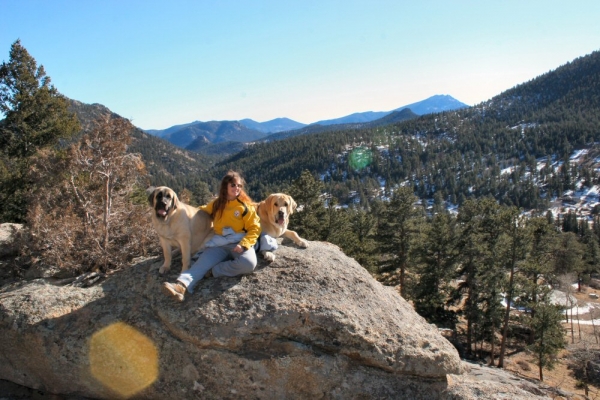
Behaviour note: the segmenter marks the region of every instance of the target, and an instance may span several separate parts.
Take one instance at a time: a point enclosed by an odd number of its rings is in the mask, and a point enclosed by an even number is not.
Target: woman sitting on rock
[[[185,292],[193,293],[194,286],[211,271],[214,277],[228,276],[230,277],[253,272],[257,264],[257,259],[254,246],[261,232],[260,221],[251,199],[243,189],[243,179],[237,172],[229,171],[222,180],[218,197],[206,205],[199,208],[212,216],[215,234],[206,244],[204,250],[199,256],[190,269],[180,274],[175,283],[164,282],[162,288],[164,293],[181,302],[184,300]]]

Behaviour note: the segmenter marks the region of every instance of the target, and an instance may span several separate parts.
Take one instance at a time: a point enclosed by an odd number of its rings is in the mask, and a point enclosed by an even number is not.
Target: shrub
[[[95,128],[78,142],[61,152],[43,151],[36,158],[30,173],[37,189],[32,193],[27,218],[29,243],[22,248],[33,264],[39,264],[48,269],[56,268],[62,271],[62,275],[75,275],[87,272],[104,273],[127,266],[135,257],[159,254],[156,236],[150,224],[149,209],[146,204],[135,203],[134,198],[145,176],[145,167],[139,155],[127,153],[127,146],[133,126],[126,120],[119,118],[105,118],[97,121]]]

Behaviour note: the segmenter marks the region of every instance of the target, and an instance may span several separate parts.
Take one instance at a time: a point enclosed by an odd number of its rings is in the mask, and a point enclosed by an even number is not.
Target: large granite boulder
[[[377,282],[357,263],[331,244],[313,241],[307,250],[285,245],[277,249],[277,258],[271,265],[261,261],[255,273],[243,277],[206,279],[180,304],[160,293],[160,285],[167,278],[159,277],[157,259],[145,260],[115,274],[96,286],[81,288],[70,285],[60,286],[47,279],[16,283],[0,288],[0,379],[50,393],[91,398],[198,399],[443,399],[497,398],[524,399],[539,397],[522,389],[504,384],[487,385],[464,374],[465,366],[453,346],[422,318],[392,289]],[[167,279],[173,281],[177,275],[175,270]],[[494,387],[485,396],[486,386]]]

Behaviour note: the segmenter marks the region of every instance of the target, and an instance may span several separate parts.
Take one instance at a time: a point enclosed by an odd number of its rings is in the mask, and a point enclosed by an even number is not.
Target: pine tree
[[[569,210],[567,214],[564,217],[562,225],[562,230],[565,232],[572,232],[577,234],[579,231],[579,226],[576,215],[572,210]]]
[[[527,219],[520,216],[516,208],[507,209],[502,218],[503,227],[505,232],[506,246],[500,258],[504,261],[504,270],[508,272],[508,279],[506,291],[506,306],[504,312],[504,317],[498,363],[498,367],[502,368],[504,365],[504,358],[506,350],[510,320],[510,313],[513,306],[516,291],[518,266],[525,260],[530,246],[530,232],[526,227]]]
[[[500,286],[503,280],[502,270],[499,265],[498,248],[498,242],[501,235],[501,226],[499,222],[500,208],[494,199],[488,198],[474,200],[467,200],[460,209],[457,219],[461,227],[461,233],[458,247],[461,255],[460,268],[457,275],[465,278],[458,286],[454,296],[454,301],[460,301],[466,292],[466,297],[463,311],[467,321],[467,350],[470,354],[473,349],[473,344],[476,339],[487,339],[493,337],[495,328],[499,324],[498,309],[500,298]]]
[[[530,322],[530,326],[534,333],[534,341],[530,348],[538,361],[539,377],[540,381],[543,381],[543,368],[552,369],[554,365],[558,351],[565,347],[565,342],[564,335],[561,323],[562,319],[561,309],[558,306],[550,304],[549,299],[546,297],[535,306],[535,312]]]
[[[579,276],[584,268],[584,249],[576,234],[572,232],[565,232],[560,234],[552,249],[553,263],[554,273],[558,275],[573,273]]]
[[[322,198],[322,192],[324,188],[324,184],[320,181],[315,179],[309,171],[304,170],[299,178],[293,182],[289,190],[289,195],[292,196],[298,205],[298,209],[290,218],[290,224],[297,233],[308,240],[324,240],[323,230],[323,226],[327,226],[326,217],[326,212]]]
[[[506,287],[506,275],[503,264],[504,256],[508,250],[508,241],[506,235],[506,225],[504,224],[506,216],[509,211],[506,206],[500,206],[494,201],[480,200],[481,210],[480,228],[483,235],[485,252],[484,250],[481,267],[478,272],[478,279],[481,290],[479,290],[477,303],[481,311],[481,320],[476,328],[480,340],[489,342],[491,346],[490,355],[490,364],[494,364],[496,333],[501,325],[503,317],[502,294]]]
[[[343,250],[345,254],[351,256],[357,253],[357,249],[359,245],[357,236],[352,229],[352,226],[349,213],[344,209],[339,207],[332,197],[326,206],[327,215],[325,220],[327,224],[324,230],[323,229],[324,240],[337,245]]]
[[[415,255],[419,263],[418,271],[419,276],[413,292],[415,310],[430,322],[443,326],[453,328],[456,321],[456,316],[454,312],[449,310],[448,305],[451,289],[450,283],[454,276],[459,255],[457,246],[458,234],[456,219],[449,212],[442,211],[432,217],[430,222],[424,225],[424,231],[421,239],[415,247]]]
[[[403,297],[407,296],[406,280],[406,276],[410,263],[409,257],[411,248],[412,241],[417,237],[419,224],[423,222],[422,215],[422,208],[414,206],[417,199],[410,187],[400,187],[395,191],[391,200],[384,209],[377,228],[377,234],[379,245],[379,249],[382,254],[382,259],[380,263],[380,271],[395,271],[399,273],[399,280],[400,292]]]
[[[592,274],[598,272],[600,268],[600,244],[598,243],[598,239],[591,229],[587,229],[581,239],[581,243],[582,243],[585,249],[584,254],[584,264],[581,272],[586,275],[579,281],[588,281]]]
[[[17,39],[11,47],[8,62],[3,62],[0,68],[0,111],[6,118],[0,122],[0,148],[3,153],[2,161],[10,172],[2,177],[0,192],[0,203],[4,204],[0,211],[0,221],[24,222],[24,213],[27,208],[24,198],[32,187],[32,182],[27,176],[32,157],[40,150],[57,145],[62,138],[68,138],[79,130],[79,124],[75,116],[68,111],[68,102],[51,83],[42,65],[38,67],[35,60]]]
[[[526,258],[520,265],[520,280],[519,284],[520,288],[519,300],[515,306],[524,307],[530,310],[530,318],[534,318],[537,303],[546,296],[548,282],[552,282],[555,276],[553,266],[553,250],[556,245],[559,233],[557,233],[555,226],[548,222],[547,218],[543,217],[529,219],[526,223],[526,227],[530,236],[530,244]],[[528,342],[532,345],[535,335],[535,331],[531,330]]]
[[[374,272],[375,264],[375,254],[376,244],[374,237],[376,226],[376,217],[371,213],[360,209],[356,209],[349,209],[352,233],[354,231],[358,243],[355,251],[348,254],[349,255],[357,260],[363,267],[372,272]]]

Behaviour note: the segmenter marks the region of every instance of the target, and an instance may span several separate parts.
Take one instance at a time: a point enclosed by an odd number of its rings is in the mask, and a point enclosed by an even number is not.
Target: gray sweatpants
[[[242,253],[236,253],[231,250],[237,246],[237,243],[233,243],[222,246],[206,248],[199,256],[199,257],[187,271],[181,273],[176,280],[186,286],[188,291],[192,293],[195,286],[206,274],[211,268],[214,277],[226,276],[231,277],[243,274],[252,273],[257,264],[257,258],[254,248],[250,248]]]

